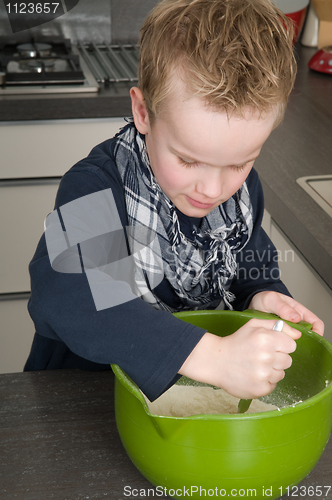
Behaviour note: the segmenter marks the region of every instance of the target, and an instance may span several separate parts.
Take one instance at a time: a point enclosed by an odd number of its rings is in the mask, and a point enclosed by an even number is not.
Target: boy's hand
[[[271,330],[275,324],[275,320],[252,319],[233,334],[226,337],[220,337],[207,333],[202,338],[180,369],[179,373],[199,381],[204,382],[223,388],[233,396],[245,399],[257,398],[271,393],[285,374],[284,370],[291,366],[292,360],[289,354],[296,350],[296,341],[302,334],[285,323],[282,332]]]
[[[252,299],[249,306],[250,309],[255,309],[264,312],[276,314],[282,319],[296,323],[302,320],[307,322],[313,325],[313,330],[320,335],[323,336],[324,332],[324,323],[313,313],[291,297],[272,291],[264,291],[256,294]]]

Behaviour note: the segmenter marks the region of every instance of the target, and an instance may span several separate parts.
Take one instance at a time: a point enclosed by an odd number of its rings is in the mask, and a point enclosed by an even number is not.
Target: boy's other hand
[[[313,313],[297,301],[290,297],[273,291],[264,291],[256,294],[252,299],[249,306],[250,309],[255,309],[264,312],[276,314],[282,319],[296,323],[302,320],[307,322],[313,325],[312,330],[323,337],[324,331],[324,323]]]
[[[222,388],[235,397],[250,399],[261,397],[272,392],[280,380],[284,378],[285,370],[291,366],[292,358],[288,355],[296,350],[296,341],[302,334],[285,323],[282,332],[272,330],[276,320],[252,319],[233,334],[226,337],[220,337],[207,333],[202,338],[180,369],[179,373],[199,381],[208,383]]]

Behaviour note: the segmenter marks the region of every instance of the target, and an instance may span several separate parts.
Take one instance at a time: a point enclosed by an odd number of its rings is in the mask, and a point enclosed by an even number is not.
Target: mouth
[[[202,203],[187,196],[187,199],[189,203],[193,206],[197,208],[205,209],[209,209],[213,207],[214,207],[215,204],[213,202],[212,204]]]

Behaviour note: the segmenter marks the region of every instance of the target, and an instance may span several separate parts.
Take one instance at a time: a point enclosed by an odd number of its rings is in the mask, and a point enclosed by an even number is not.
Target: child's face
[[[249,110],[246,119],[235,116],[228,118],[226,113],[214,111],[206,107],[199,97],[187,97],[183,84],[177,82],[179,91],[170,97],[166,111],[156,118],[151,125],[147,114],[140,90],[136,88],[131,90],[134,117],[136,126],[145,137],[147,150],[152,170],[162,190],[181,212],[191,217],[204,217],[216,207],[230,198],[241,186],[247,177],[264,143],[273,129],[277,113],[271,113],[263,118],[258,118],[258,113],[251,115]]]

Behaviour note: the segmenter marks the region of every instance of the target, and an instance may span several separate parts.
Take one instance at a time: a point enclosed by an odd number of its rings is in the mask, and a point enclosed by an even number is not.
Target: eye
[[[238,166],[232,165],[230,166],[232,169],[238,172],[242,172],[248,165],[253,165],[255,160],[252,160],[247,162],[242,165],[236,165]]]
[[[199,166],[197,162],[189,162],[184,160],[183,158],[179,157],[178,156],[179,163],[187,168],[191,168]]]
[[[238,172],[242,172],[247,164],[242,164],[244,165],[236,166],[231,166],[232,169]]]

